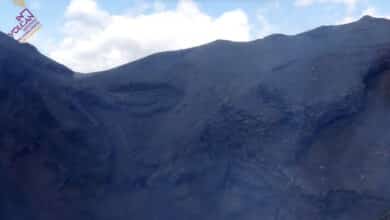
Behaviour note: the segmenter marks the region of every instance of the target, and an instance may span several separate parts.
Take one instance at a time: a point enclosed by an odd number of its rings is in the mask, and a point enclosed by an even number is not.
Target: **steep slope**
[[[80,210],[86,209],[85,194],[96,193],[92,184],[96,185],[105,182],[110,173],[108,170],[110,166],[106,159],[110,145],[102,143],[102,139],[96,140],[95,135],[101,136],[103,131],[95,127],[89,118],[88,113],[84,112],[80,104],[73,99],[73,72],[39,54],[35,49],[28,45],[22,45],[2,34],[0,40],[0,120],[1,124],[0,141],[0,173],[2,180],[0,184],[2,191],[0,195],[0,219],[81,219]]]
[[[191,49],[157,54],[106,72],[92,74],[86,77],[79,77],[64,67],[44,58],[28,45],[20,45],[1,35],[0,40],[7,42],[7,46],[0,46],[0,121],[2,125],[0,135],[0,174],[6,181],[0,184],[5,191],[0,197],[0,218],[5,219],[199,219],[362,219],[379,219],[390,207],[390,177],[387,171],[390,167],[390,140],[387,134],[390,124],[386,117],[389,112],[390,65],[390,20],[365,17],[355,23],[339,26],[326,26],[294,36],[273,35],[263,39],[247,43],[219,41]]]

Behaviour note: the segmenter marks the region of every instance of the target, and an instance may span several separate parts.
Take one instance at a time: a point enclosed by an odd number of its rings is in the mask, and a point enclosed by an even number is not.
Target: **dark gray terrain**
[[[1,33],[0,43],[0,220],[278,220],[378,220],[390,210],[390,20],[365,17],[357,22],[339,26],[326,26],[294,36],[274,35],[248,43],[218,41],[192,49],[156,54],[129,64],[104,72],[82,76],[45,57],[30,45],[20,44]]]

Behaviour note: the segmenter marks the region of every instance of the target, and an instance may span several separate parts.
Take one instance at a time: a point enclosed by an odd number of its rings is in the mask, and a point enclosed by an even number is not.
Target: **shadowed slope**
[[[390,167],[388,128],[388,82],[390,50],[390,21],[365,17],[355,23],[339,26],[327,26],[294,36],[273,35],[263,39],[246,43],[219,41],[191,49],[157,54],[111,70],[79,78],[67,69],[44,58],[27,45],[19,45],[2,36],[0,41],[10,41],[9,46],[0,49],[0,105],[2,130],[0,134],[1,177],[8,179],[1,184],[6,193],[0,196],[0,217],[7,219],[158,219],[319,219],[378,219],[390,206],[390,192],[386,187],[390,182],[390,177],[387,171]],[[13,59],[21,50],[25,63]]]

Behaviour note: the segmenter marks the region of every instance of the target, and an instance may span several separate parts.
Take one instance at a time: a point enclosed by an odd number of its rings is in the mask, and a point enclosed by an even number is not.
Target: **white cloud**
[[[273,33],[274,29],[274,26],[270,24],[268,20],[267,20],[265,16],[259,13],[257,15],[257,20],[260,26],[258,28],[256,34],[257,37],[260,38],[264,37]]]
[[[345,24],[350,23],[356,21],[362,17],[366,15],[368,15],[374,17],[378,17],[390,19],[390,15],[387,15],[379,13],[376,8],[372,7],[369,7],[367,8],[357,15],[348,15],[341,20],[342,21],[337,22],[337,24]]]
[[[218,17],[214,18],[201,11],[195,2],[188,0],[180,0],[175,9],[167,10],[160,0],[151,6],[152,13],[137,13],[113,14],[99,7],[95,0],[72,0],[66,10],[63,29],[64,37],[61,41],[49,49],[49,56],[79,72],[85,72],[98,71],[114,67],[159,51],[172,50],[186,48],[206,43],[218,39],[223,39],[237,41],[250,41],[250,28],[246,13],[239,9],[225,12]]]
[[[279,0],[274,0],[263,4],[261,8],[257,9],[256,15],[256,19],[253,25],[252,26],[252,30],[254,31],[253,35],[257,38],[262,38],[268,35],[275,33],[279,29],[278,26],[268,20],[268,16],[272,15],[277,11],[281,9],[281,4]]]
[[[295,0],[295,2],[296,6],[300,6],[302,7],[309,6],[313,4],[319,3],[326,4],[324,3],[342,4],[346,6],[347,10],[345,16],[340,20],[335,23],[338,24],[344,24],[353,22],[358,20],[362,17],[366,15],[368,15],[374,17],[381,17],[390,19],[389,15],[382,14],[378,12],[376,8],[371,6],[366,7],[364,10],[357,10],[358,8],[357,7],[358,3],[364,3],[364,1],[360,0]]]
[[[358,2],[360,0],[295,0],[295,5],[303,7],[309,6],[313,4],[320,3],[324,4],[328,3],[337,4],[345,4],[343,5],[347,6],[348,10],[353,10]]]

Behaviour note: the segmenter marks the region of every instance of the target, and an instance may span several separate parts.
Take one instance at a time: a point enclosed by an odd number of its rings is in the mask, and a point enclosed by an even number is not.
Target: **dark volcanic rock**
[[[0,36],[0,178],[0,219],[70,220],[186,219],[252,219],[369,220],[380,219],[390,208],[390,116],[390,20],[366,17],[349,25],[321,27],[295,36],[273,35],[263,39],[247,43],[219,41],[191,49],[157,54],[103,73],[97,73],[81,77],[64,67],[42,56],[31,46],[19,44],[5,36]]]

